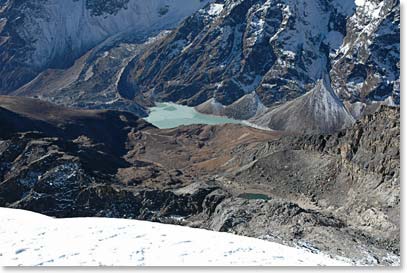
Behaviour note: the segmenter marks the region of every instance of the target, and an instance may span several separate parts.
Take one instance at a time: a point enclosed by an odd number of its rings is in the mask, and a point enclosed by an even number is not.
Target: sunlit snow
[[[213,16],[218,15],[222,12],[224,5],[222,4],[214,3],[210,5],[210,10],[209,8],[208,14]]]
[[[110,265],[121,266],[155,266],[168,265],[199,266],[256,265],[281,266],[348,265],[343,261],[335,260],[321,254],[314,254],[305,250],[293,248],[270,242],[226,233],[222,233],[171,225],[167,225],[143,221],[121,219],[91,218],[56,219],[26,211],[0,208],[1,225],[0,230],[0,264],[4,266],[31,266],[35,265],[50,266]]]

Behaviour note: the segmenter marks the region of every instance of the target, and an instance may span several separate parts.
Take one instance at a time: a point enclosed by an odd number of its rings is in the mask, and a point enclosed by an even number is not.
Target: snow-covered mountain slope
[[[72,266],[89,265],[142,266],[238,266],[246,265],[285,266],[315,266],[319,265],[334,266],[344,266],[351,265],[344,260],[335,260],[323,254],[314,254],[305,250],[293,248],[257,239],[191,228],[133,220],[98,218],[84,218],[56,219],[26,211],[0,208],[0,216],[2,223],[0,227],[0,265],[5,266]]]
[[[31,0],[25,1],[10,0],[0,2],[0,75],[0,93],[12,90],[33,79],[38,73],[46,68],[67,68],[79,57],[87,51],[111,36],[126,32],[133,34],[138,33],[147,33],[172,27],[203,6],[210,0],[153,0],[149,1],[139,0],[45,0]]]

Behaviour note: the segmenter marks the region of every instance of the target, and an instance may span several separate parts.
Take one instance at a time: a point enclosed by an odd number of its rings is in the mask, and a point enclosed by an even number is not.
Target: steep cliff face
[[[331,61],[332,68],[331,75],[333,87],[342,99],[352,102],[359,101],[365,102],[372,101],[382,101],[386,100],[389,105],[399,104],[400,90],[399,82],[400,74],[400,3],[396,0],[378,1],[376,0],[372,1],[356,0],[357,7],[356,11],[348,20],[346,31],[346,35],[341,46]]]
[[[339,46],[345,33],[346,17],[352,15],[352,1],[331,2],[321,1],[270,1],[248,0],[246,1],[226,1],[222,3],[215,3],[205,11],[199,12],[190,18],[170,36],[163,41],[158,42],[157,47],[149,49],[135,64],[134,75],[135,81],[148,90],[154,88],[156,94],[166,99],[187,100],[189,104],[197,104],[213,97],[220,103],[228,105],[248,93],[257,90],[263,102],[267,106],[297,97],[306,91],[305,85],[313,83],[322,77],[327,69],[327,52],[320,49],[329,37],[332,48]],[[333,35],[334,30],[337,35]]]
[[[190,1],[174,0],[154,0],[150,1],[132,0],[111,0],[107,1],[95,0],[69,0],[65,1],[53,0],[28,1],[11,0],[2,2],[0,8],[0,66],[1,72],[0,92],[4,93],[13,90],[30,81],[40,72],[46,68],[66,68],[72,65],[75,60],[87,51],[108,38],[126,32],[133,34],[145,33],[147,35],[151,32],[174,26],[185,17],[188,16],[201,7],[208,1],[194,0]]]
[[[314,88],[321,79],[330,78],[328,89],[333,89],[332,98],[344,102],[345,111],[352,115],[351,119],[360,117],[368,105],[377,102],[393,105],[399,103],[399,53],[400,49],[399,24],[399,1],[388,0],[380,1],[363,1],[357,0],[331,1],[252,0],[238,1],[229,0],[215,3],[184,21],[182,25],[164,39],[157,41],[154,46],[146,49],[144,54],[132,61],[132,76],[126,79],[132,87],[147,93],[157,99],[176,101],[195,106],[204,103],[200,108],[205,112],[217,113],[224,106],[232,105],[237,101],[249,94],[259,98],[261,103],[254,100],[251,106],[246,106],[252,116],[258,115],[263,105],[273,108],[302,96]],[[341,115],[342,119],[323,126],[330,127],[332,123],[339,124],[331,128],[337,130],[350,120],[346,115]],[[312,115],[313,109],[304,109],[307,115]],[[325,116],[337,116],[334,112],[326,112]],[[316,96],[313,104],[319,104]],[[318,123],[320,120],[311,120],[311,123]],[[247,118],[247,111],[241,118]]]

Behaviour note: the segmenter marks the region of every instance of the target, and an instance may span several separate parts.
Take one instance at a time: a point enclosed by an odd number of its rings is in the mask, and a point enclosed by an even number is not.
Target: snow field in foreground
[[[323,254],[314,254],[307,251],[257,239],[229,234],[172,225],[168,225],[136,220],[97,218],[86,218],[56,219],[26,211],[0,208],[0,265],[5,266],[31,266],[35,265],[46,266],[78,266],[82,265],[91,266],[100,265],[113,266],[254,266],[258,265],[269,266],[311,266],[322,265],[337,266],[350,265],[343,261],[335,260]]]

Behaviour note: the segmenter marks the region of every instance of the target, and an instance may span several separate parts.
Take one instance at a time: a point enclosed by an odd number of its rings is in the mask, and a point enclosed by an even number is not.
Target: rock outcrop
[[[392,253],[399,253],[400,213],[400,109],[383,106],[373,114],[365,117],[349,129],[331,135],[310,135],[283,137],[278,140],[263,143],[258,146],[236,147],[231,165],[240,167],[230,169],[231,173],[228,178],[234,186],[240,185],[247,190],[269,195],[272,199],[289,201],[300,206],[300,208],[290,205],[293,211],[291,217],[280,219],[273,212],[276,205],[273,201],[260,201],[232,206],[217,210],[219,219],[210,221],[208,226],[220,228],[226,221],[233,219],[233,224],[226,225],[226,230],[246,234],[255,232],[257,226],[260,235],[265,229],[269,231],[268,236],[280,238],[295,238],[309,242],[319,249],[328,249],[332,247],[329,242],[320,243],[322,237],[335,238],[339,228],[343,245],[337,246],[339,254],[346,249],[355,257],[359,255],[370,256],[372,261],[378,259],[373,250],[359,247],[363,244],[374,244],[379,248],[391,249]],[[316,215],[308,216],[309,210],[320,212],[331,218],[328,222]],[[356,234],[361,235],[356,244],[350,239]],[[384,256],[376,261],[387,263]],[[330,227],[320,229],[324,224]]]

